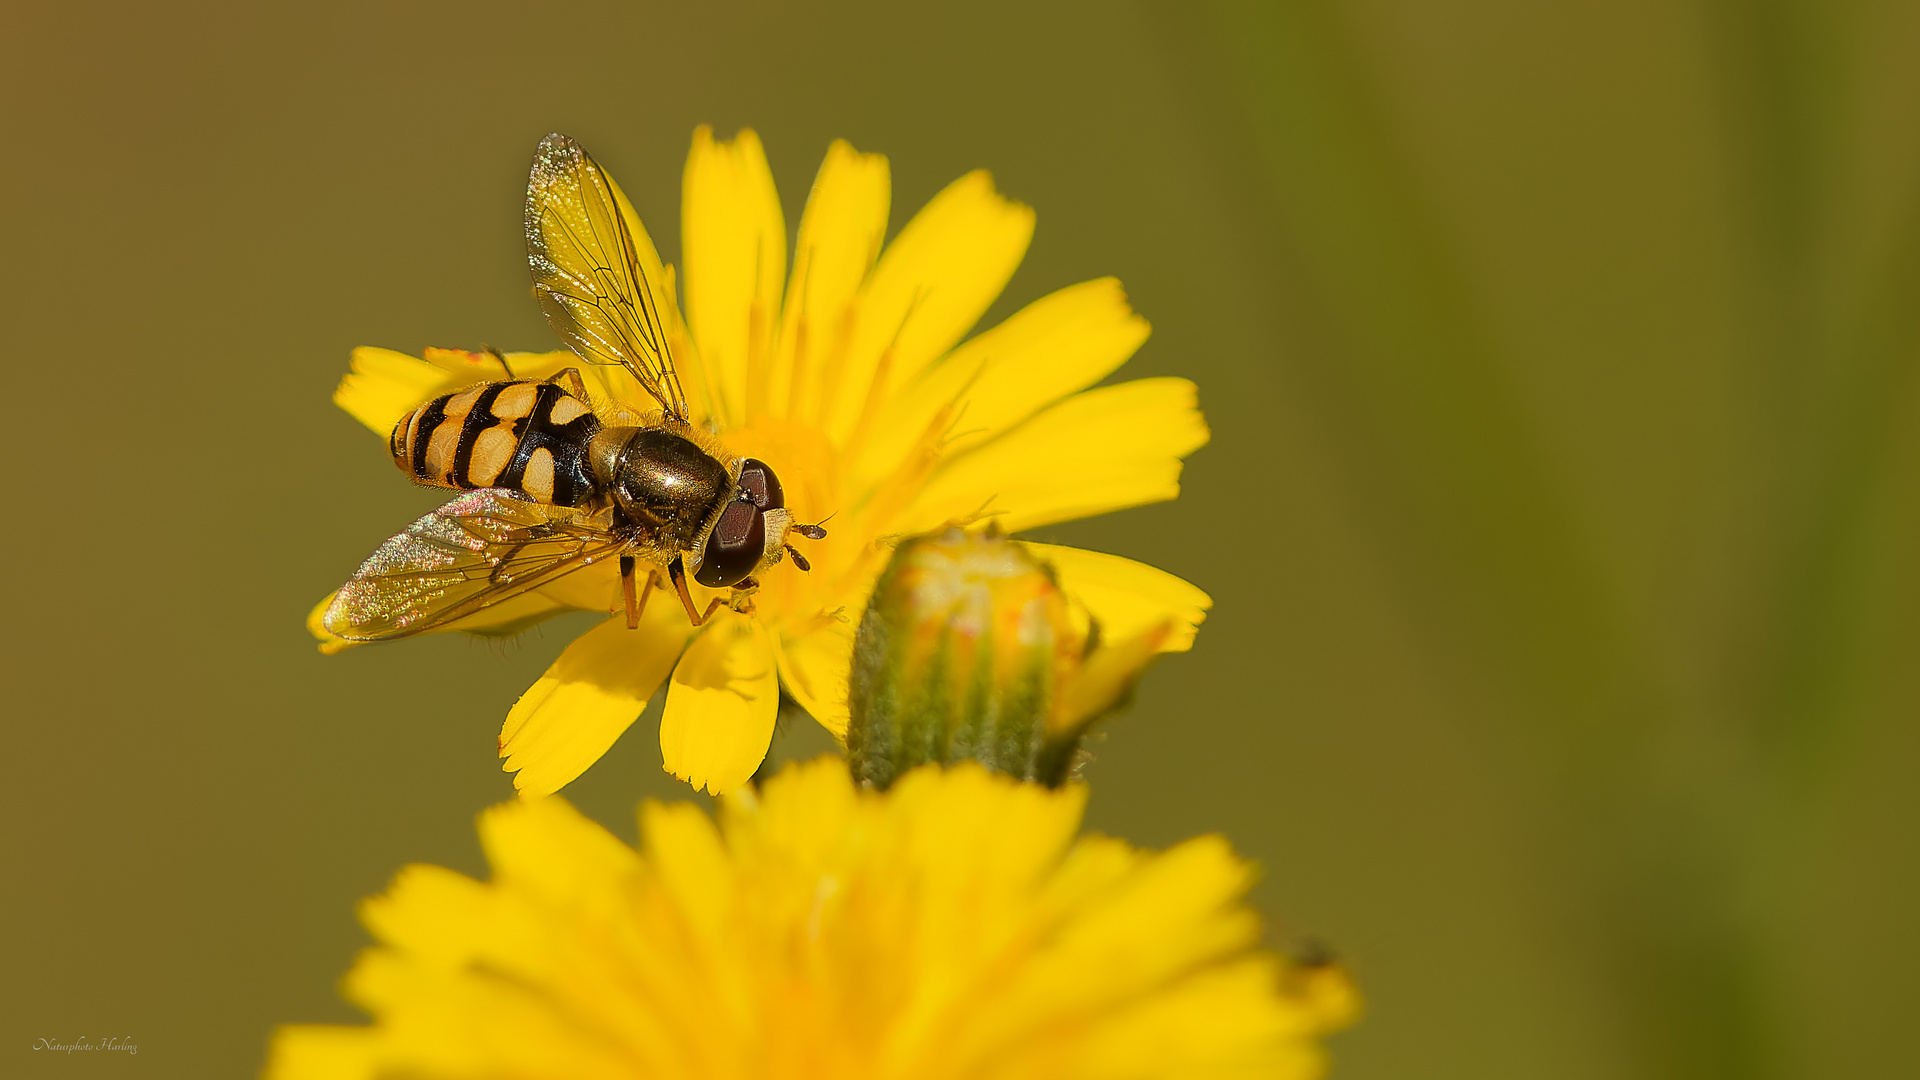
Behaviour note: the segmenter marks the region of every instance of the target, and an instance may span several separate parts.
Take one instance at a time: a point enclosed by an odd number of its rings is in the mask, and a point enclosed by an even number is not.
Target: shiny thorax
[[[609,494],[620,515],[646,537],[646,546],[663,555],[685,552],[695,580],[708,587],[727,587],[746,580],[756,568],[779,560],[791,521],[779,482],[769,466],[757,459],[742,458],[729,468],[690,437],[665,426],[638,428],[605,428],[589,441],[588,470]]]
[[[626,520],[650,533],[665,551],[691,551],[735,487],[731,472],[721,461],[687,437],[663,427],[614,427],[601,430],[587,444],[588,471],[604,488]]]

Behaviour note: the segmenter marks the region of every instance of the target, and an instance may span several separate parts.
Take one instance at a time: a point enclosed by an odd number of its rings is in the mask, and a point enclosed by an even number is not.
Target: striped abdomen
[[[585,459],[587,442],[600,426],[588,405],[551,382],[520,380],[482,384],[428,401],[395,425],[389,444],[397,465],[421,483],[459,489],[508,488],[550,505],[581,506],[593,495]]]

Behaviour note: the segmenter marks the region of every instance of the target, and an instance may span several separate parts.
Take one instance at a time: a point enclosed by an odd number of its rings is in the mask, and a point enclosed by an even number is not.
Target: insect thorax
[[[518,380],[478,385],[428,401],[397,423],[389,442],[396,464],[420,483],[457,489],[506,488],[552,505],[583,506],[596,494],[586,463],[586,448],[601,426],[588,405],[551,382]]]
[[[604,428],[589,442],[588,471],[630,523],[644,530],[661,550],[675,552],[692,550],[734,489],[734,479],[728,467],[696,442],[663,426]]]

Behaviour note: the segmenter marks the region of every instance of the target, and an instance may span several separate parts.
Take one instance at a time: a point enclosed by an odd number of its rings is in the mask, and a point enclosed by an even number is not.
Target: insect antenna
[[[783,547],[796,566],[804,572],[810,572],[810,564],[801,553],[790,544],[783,543]]]

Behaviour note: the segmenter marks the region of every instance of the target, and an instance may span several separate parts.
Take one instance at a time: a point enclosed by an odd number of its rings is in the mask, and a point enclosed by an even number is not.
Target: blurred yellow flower
[[[967,174],[933,198],[882,251],[889,210],[888,162],[838,141],[829,148],[803,215],[789,274],[786,227],[760,142],[750,130],[721,143],[704,127],[696,132],[683,183],[684,319],[674,298],[675,283],[637,217],[627,218],[644,266],[658,272],[669,334],[695,418],[735,454],[766,460],[780,477],[797,521],[831,520],[829,537],[805,547],[811,574],[785,563],[764,574],[751,616],[723,612],[697,631],[674,603],[651,604],[638,631],[613,617],[578,638],[510,711],[499,750],[523,794],[550,794],[579,775],[613,744],[664,681],[670,683],[659,740],[667,770],[716,794],[743,784],[765,757],[782,692],[844,740],[853,631],[894,538],[955,523],[994,523],[1008,533],[1175,497],[1182,458],[1208,440],[1190,381],[1160,377],[1089,389],[1124,363],[1149,334],[1113,278],[1063,288],[962,344],[1021,260],[1033,230],[1033,211],[998,194],[984,171]],[[1032,545],[1105,634],[1127,637],[1172,620],[1163,650],[1185,650],[1211,601],[1187,582],[1131,560],[1070,548]],[[437,350],[421,360],[384,350],[360,349],[334,400],[385,439],[397,419],[429,397],[503,374],[495,357]],[[610,611],[617,591],[610,562],[449,628],[505,634],[568,607]],[[570,352],[508,355],[515,376],[536,378],[579,365],[599,402],[643,412],[651,403],[622,371],[584,366]],[[329,652],[346,646],[318,626],[318,609],[309,624]]]
[[[637,853],[557,798],[497,806],[480,819],[493,880],[485,884],[435,866],[411,866],[360,914],[381,944],[363,954],[345,982],[346,995],[376,1018],[372,1027],[291,1026],[275,1034],[268,1080],[539,1078],[975,1077],[980,1078],[1316,1077],[1323,1069],[1318,1037],[1350,1019],[1356,999],[1337,968],[1300,965],[1257,949],[1258,917],[1240,902],[1251,872],[1217,836],[1194,839],[1163,853],[1138,852],[1119,840],[1077,836],[1086,790],[1016,783],[973,764],[918,769],[883,794],[856,788],[842,761],[825,757],[723,801],[719,825],[690,803],[644,805]]]

